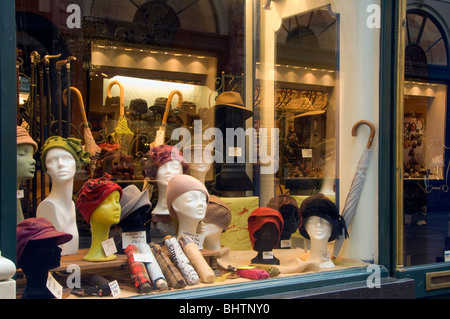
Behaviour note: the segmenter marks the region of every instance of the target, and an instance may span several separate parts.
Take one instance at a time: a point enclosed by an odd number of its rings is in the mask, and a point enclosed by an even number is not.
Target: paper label
[[[287,240],[281,240],[280,243],[280,247],[283,248],[290,248],[291,246],[291,240],[289,239]]]
[[[116,297],[120,295],[121,293],[121,291],[118,283],[116,279],[108,284],[111,291],[113,297]]]
[[[138,262],[149,263],[153,262],[153,256],[149,254],[143,253],[133,253],[133,255],[134,261]]]
[[[242,155],[242,148],[240,147],[229,147],[228,150],[228,156],[232,156],[241,157]]]
[[[115,244],[113,238],[109,238],[109,239],[104,241],[101,243],[105,254],[106,256],[107,257],[117,252],[117,249]]]
[[[48,272],[47,283],[46,281],[46,286],[51,293],[58,299],[62,299],[63,288],[54,278],[50,272]]]
[[[203,249],[203,244],[205,236],[204,234],[193,234],[189,232],[185,231],[182,231],[181,235],[190,237],[200,250]]]
[[[17,199],[20,199],[24,197],[24,190],[18,190],[17,193]]]
[[[137,232],[123,232],[122,235],[122,248],[125,249],[131,244],[132,245],[138,246],[140,244],[146,244],[146,232],[144,231],[141,231]]]
[[[312,158],[312,149],[302,149],[302,157],[305,158]]]
[[[450,250],[448,250],[444,252],[444,257],[445,257],[444,261],[446,262],[450,262]]]
[[[273,252],[271,251],[266,251],[268,252],[263,252],[263,259],[273,259],[274,257]]]

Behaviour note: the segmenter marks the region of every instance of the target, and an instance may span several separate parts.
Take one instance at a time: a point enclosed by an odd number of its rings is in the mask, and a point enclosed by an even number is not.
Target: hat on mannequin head
[[[182,166],[183,170],[183,174],[187,173],[189,167],[181,152],[174,146],[164,144],[153,148],[148,152],[149,160],[147,164],[146,162],[145,169],[145,176],[155,180],[155,178],[158,170],[161,166],[170,161],[178,161]]]
[[[267,207],[259,207],[252,212],[248,218],[248,227],[249,235],[252,246],[256,243],[257,238],[254,237],[255,232],[259,230],[264,224],[269,223],[274,223],[278,231],[278,239],[277,244],[281,237],[281,232],[283,228],[284,222],[282,215],[274,209]]]

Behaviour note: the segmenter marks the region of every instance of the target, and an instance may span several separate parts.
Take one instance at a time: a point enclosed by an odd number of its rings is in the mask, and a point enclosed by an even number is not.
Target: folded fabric
[[[256,268],[238,268],[236,272],[238,276],[245,278],[256,280],[269,278],[270,276],[268,272],[264,270]]]

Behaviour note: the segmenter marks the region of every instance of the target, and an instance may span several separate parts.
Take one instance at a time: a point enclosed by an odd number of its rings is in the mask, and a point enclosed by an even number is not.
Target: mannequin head
[[[322,228],[331,228],[331,231],[327,241],[331,242],[338,238],[341,234],[345,233],[347,236],[347,231],[345,223],[336,206],[329,198],[322,194],[316,194],[305,199],[300,206],[300,212],[302,220],[303,221],[299,229],[301,235],[309,240],[311,235],[306,227],[309,218],[316,216],[311,223],[311,225],[316,225],[317,232],[314,235],[315,238],[320,233],[321,236],[325,236],[324,229],[319,230],[317,224]],[[327,224],[317,218],[318,217],[328,222],[329,226],[325,226]]]
[[[167,185],[171,178],[177,175],[183,174],[183,169],[182,164],[178,161],[168,161],[159,167],[156,174],[156,180],[158,184],[158,185],[162,185],[167,186]]]
[[[96,179],[90,179],[85,183],[80,191],[78,198],[76,202],[76,206],[81,214],[82,214],[87,223],[90,223],[94,212],[98,209],[99,213],[95,220],[104,221],[110,224],[110,221],[114,221],[118,218],[117,223],[120,219],[121,208],[120,205],[120,199],[122,195],[122,188],[117,184],[109,180],[112,177],[108,174],[105,174],[102,178]]]
[[[225,232],[231,222],[231,212],[227,205],[216,196],[214,195],[210,195],[209,200],[206,211],[205,218],[201,222],[198,227],[198,233],[204,234],[204,243],[203,247],[206,249],[215,250],[219,250],[221,246],[220,245],[220,237],[223,232]]]
[[[296,232],[300,224],[300,214],[297,202],[294,198],[288,195],[277,195],[268,202],[267,206],[276,210],[279,211],[282,216],[284,221],[284,225],[282,230],[281,239],[290,239],[291,235]]]
[[[17,179],[19,182],[31,179],[34,177],[35,171],[35,166],[36,162],[33,157],[34,151],[32,144],[19,144],[17,147]]]
[[[316,215],[313,215],[308,218],[305,223],[305,229],[307,232],[310,238],[310,240],[324,240],[328,241],[328,240],[331,236],[332,228],[332,224],[327,220],[323,218]]]
[[[267,251],[276,248],[280,240],[281,232],[284,223],[283,218],[279,212],[271,208],[265,207],[259,207],[252,212],[248,218],[248,227],[250,240],[255,251]]]
[[[167,200],[167,205],[171,218],[178,221],[179,223],[178,236],[184,231],[195,234],[199,222],[205,217],[207,205],[209,201],[209,195],[203,183],[191,176],[182,174],[175,176],[169,181],[166,194]]]
[[[50,150],[57,148],[62,149],[70,153],[75,161],[76,171],[82,166],[90,162],[90,153],[84,152],[81,144],[81,140],[74,138],[65,138],[58,136],[50,136],[45,142],[41,149],[41,161],[43,170],[47,173],[47,156]]]
[[[168,145],[161,145],[151,149],[148,154],[149,160],[145,165],[144,171],[144,175],[150,179],[159,181],[163,185],[167,185],[168,178],[175,175],[175,169],[180,172],[180,165],[182,174],[186,174],[188,169],[188,165],[181,153],[176,147]],[[161,172],[159,172],[160,168],[165,164],[173,161],[178,162],[165,166]],[[159,176],[156,174],[159,173]]]
[[[56,147],[48,150],[47,155],[45,158],[45,165],[47,169],[47,173],[51,178],[53,183],[60,183],[72,180],[76,172],[76,161],[70,152],[62,148]]]
[[[36,162],[33,157],[34,154],[37,150],[37,144],[30,136],[25,128],[21,126],[17,126],[17,178],[19,182],[26,180],[33,179],[35,171],[35,166]]]
[[[95,224],[99,224],[103,225],[108,226],[119,223],[120,219],[121,211],[120,203],[121,193],[119,190],[114,190],[102,201],[92,213],[90,220],[91,225]]]
[[[120,221],[119,225],[122,227],[123,231],[137,231],[145,229],[146,216],[152,206],[149,198],[149,194],[147,189],[141,192],[136,185],[132,184],[123,189],[123,194],[121,200],[120,198],[121,214]]]

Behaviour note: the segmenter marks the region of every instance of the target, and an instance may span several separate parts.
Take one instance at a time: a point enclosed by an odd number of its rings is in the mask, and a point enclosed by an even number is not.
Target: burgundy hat
[[[284,220],[281,214],[277,210],[267,207],[259,207],[252,212],[248,218],[248,228],[250,240],[253,247],[256,240],[254,233],[262,227],[266,223],[270,222],[275,224],[278,230],[278,242],[281,237],[281,232],[283,228],[284,224]]]
[[[186,174],[188,170],[188,164],[182,155],[182,154],[175,146],[167,145],[161,145],[151,149],[148,154],[150,160],[145,169],[145,175],[151,179],[155,179],[158,169],[164,164],[170,161],[174,160],[180,162],[183,168],[183,174]]]
[[[38,218],[29,218],[24,220],[17,225],[17,262],[19,261],[29,241],[39,240],[43,239],[56,238],[56,244],[59,245],[63,244],[69,241],[73,238],[72,234],[57,231],[51,223],[51,222],[44,218]]]
[[[205,194],[207,204],[209,201],[209,194],[204,184],[197,179],[189,175],[181,174],[183,175],[177,175],[170,179],[167,186],[166,195],[167,206],[170,214],[171,218],[177,219],[176,213],[172,207],[173,202],[181,195],[189,191],[200,191]]]
[[[76,202],[76,206],[81,214],[82,214],[87,223],[90,223],[90,219],[92,214],[97,207],[114,191],[119,191],[121,199],[123,191],[121,187],[117,184],[109,180],[112,178],[109,174],[105,174],[103,177],[96,179],[89,179],[83,186],[79,194],[79,196]]]

